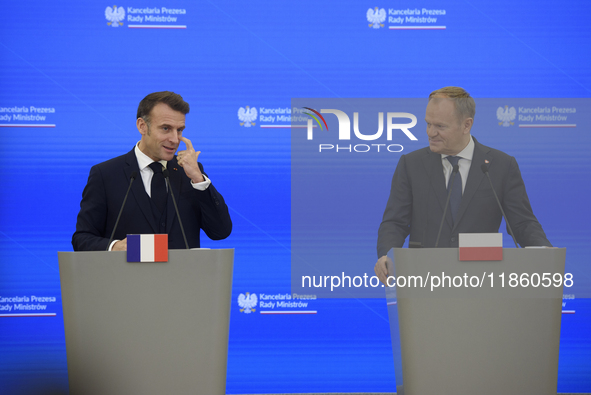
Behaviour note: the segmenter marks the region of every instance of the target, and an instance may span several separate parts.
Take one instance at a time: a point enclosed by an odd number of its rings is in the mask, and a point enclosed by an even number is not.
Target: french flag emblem
[[[499,261],[503,259],[502,238],[502,233],[463,233],[459,235],[459,261]]]
[[[168,234],[131,234],[127,236],[127,262],[168,262]]]

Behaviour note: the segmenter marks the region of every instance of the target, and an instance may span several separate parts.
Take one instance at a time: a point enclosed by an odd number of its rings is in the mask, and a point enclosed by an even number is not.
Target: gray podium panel
[[[510,287],[507,277],[512,273],[526,273],[529,278],[535,273],[564,273],[565,249],[526,250],[522,249],[504,249],[504,261],[481,261],[459,262],[457,249],[395,249],[395,276],[418,276],[437,275],[462,276],[485,278],[486,283],[480,287],[450,287],[433,291],[428,287],[396,288],[397,304],[389,307],[390,321],[399,325],[402,379],[396,383],[403,382],[404,395],[428,394],[457,395],[493,395],[503,394],[530,395],[556,394],[563,287]],[[503,273],[506,277],[503,288],[500,278]],[[496,280],[491,287],[490,274]]]
[[[225,394],[227,358],[234,250],[170,250],[168,263],[127,263],[125,252],[59,252],[59,261],[70,389],[71,393],[88,395],[99,394]]]

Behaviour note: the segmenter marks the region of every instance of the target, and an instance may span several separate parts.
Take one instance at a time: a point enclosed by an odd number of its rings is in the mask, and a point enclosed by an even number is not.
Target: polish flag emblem
[[[498,261],[503,260],[502,233],[461,233],[459,236],[459,261]]]

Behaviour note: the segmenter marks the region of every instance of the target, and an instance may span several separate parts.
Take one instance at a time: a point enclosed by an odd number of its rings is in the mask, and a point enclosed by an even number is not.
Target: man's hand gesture
[[[200,151],[195,151],[191,142],[188,138],[184,137],[180,137],[180,140],[185,143],[187,149],[177,153],[177,161],[180,166],[185,170],[185,174],[191,179],[193,183],[197,183],[205,181],[205,179],[199,168],[198,163],[198,158]]]

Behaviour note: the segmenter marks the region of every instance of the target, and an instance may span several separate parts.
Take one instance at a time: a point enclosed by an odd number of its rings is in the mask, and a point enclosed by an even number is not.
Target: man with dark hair
[[[149,117],[152,110],[156,104],[163,103],[169,106],[173,110],[181,113],[185,115],[189,113],[189,104],[184,101],[181,96],[172,92],[165,91],[163,92],[157,92],[147,95],[139,104],[136,119],[142,118],[147,122],[149,122]]]
[[[409,234],[411,245],[423,247],[435,247],[438,233],[453,175],[455,179],[452,189],[450,202],[439,240],[438,247],[458,247],[458,233],[497,233],[501,222],[502,216],[489,183],[481,169],[482,164],[487,166],[494,186],[518,243],[522,246],[551,246],[541,226],[533,213],[516,159],[502,152],[482,145],[470,134],[475,114],[475,102],[464,89],[457,87],[445,87],[430,94],[425,116],[429,146],[401,157],[394,174],[389,198],[378,233],[378,260],[375,266],[376,275],[385,283],[387,275],[387,252],[392,248],[400,248]],[[456,173],[451,172],[456,165],[460,170]]]
[[[190,248],[200,247],[200,228],[213,240],[225,239],[231,233],[232,225],[227,207],[222,196],[214,187],[198,161],[200,151],[196,152],[190,140],[182,135],[185,128],[185,116],[189,111],[189,104],[184,101],[181,96],[172,92],[158,92],[147,95],[139,104],[136,123],[141,139],[130,152],[92,167],[83,195],[72,242],[75,251],[94,250],[127,250],[126,234],[168,234],[169,249],[186,248],[170,191],[164,179],[163,170],[168,170],[170,186],[174,194]],[[133,184],[113,240],[109,245],[109,240],[133,172],[140,176]],[[187,149],[175,155],[181,141],[185,143]]]

